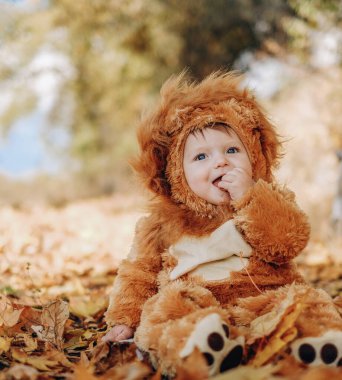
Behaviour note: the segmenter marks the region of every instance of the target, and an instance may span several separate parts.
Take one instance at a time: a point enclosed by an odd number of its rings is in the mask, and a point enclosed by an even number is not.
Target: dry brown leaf
[[[0,326],[13,327],[19,320],[21,314],[23,310],[23,308],[19,308],[19,309],[14,308],[12,303],[9,298],[4,295],[0,295]]]
[[[44,371],[48,371],[54,368],[64,367],[68,368],[72,367],[72,363],[68,361],[62,352],[56,351],[48,351],[44,353],[44,354],[40,356],[36,355],[28,354],[23,350],[15,348],[12,348],[11,352],[13,359],[23,364],[29,365],[39,370]]]
[[[96,374],[102,374],[106,372],[110,369],[120,367],[128,363],[131,363],[137,360],[137,354],[136,352],[137,348],[134,343],[124,342],[116,343],[111,344],[107,343],[100,343],[92,350],[90,364],[94,365]]]
[[[106,358],[110,351],[109,344],[105,343],[99,343],[92,352],[91,363],[93,364],[98,362],[105,358]]]
[[[63,350],[63,345],[62,341],[65,322],[66,322],[69,316],[69,312],[68,305],[65,301],[60,300],[56,300],[47,305],[43,310],[41,318],[41,325],[37,326],[30,326],[37,334],[40,339],[50,342],[56,345],[59,350]]]
[[[51,350],[45,353],[47,357],[51,360],[57,361],[62,366],[66,368],[71,368],[73,364],[67,359],[63,351]]]
[[[11,351],[13,359],[23,364],[26,364],[35,368],[42,371],[48,371],[52,368],[56,367],[59,365],[58,361],[48,359],[46,356],[41,356],[27,355],[23,350],[17,349],[12,349]]]
[[[36,369],[31,366],[22,364],[15,364],[14,366],[9,369],[6,373],[6,378],[8,379],[21,380],[25,379],[26,380],[36,380],[40,374]]]
[[[93,367],[90,363],[85,353],[83,352],[82,351],[80,360],[77,364],[73,366],[74,376],[73,375],[73,380],[94,380],[99,379],[92,373],[94,372],[94,368]]]

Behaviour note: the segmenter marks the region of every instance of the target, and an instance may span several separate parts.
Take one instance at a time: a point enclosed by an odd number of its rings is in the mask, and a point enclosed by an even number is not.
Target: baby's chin
[[[217,200],[214,204],[218,206],[227,205],[229,205],[231,201],[231,200],[230,196],[228,192],[224,191],[224,192],[220,198],[218,199]]]

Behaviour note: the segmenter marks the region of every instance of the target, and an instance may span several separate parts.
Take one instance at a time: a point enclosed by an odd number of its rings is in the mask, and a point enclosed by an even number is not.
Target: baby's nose
[[[218,156],[215,163],[215,167],[222,167],[228,165],[228,161],[226,157],[223,155],[221,156],[220,154],[219,158]]]

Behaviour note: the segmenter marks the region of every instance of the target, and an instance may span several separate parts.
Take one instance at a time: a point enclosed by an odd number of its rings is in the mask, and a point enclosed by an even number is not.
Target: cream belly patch
[[[177,264],[170,274],[170,279],[174,280],[187,273],[194,275],[200,275],[206,280],[215,280],[228,279],[231,271],[238,271],[244,268],[248,263],[248,259],[252,252],[252,248],[244,239],[242,235],[235,226],[233,220],[229,220],[214,231],[208,236],[197,238],[187,236],[182,238],[175,244],[169,248],[169,253],[177,259]]]

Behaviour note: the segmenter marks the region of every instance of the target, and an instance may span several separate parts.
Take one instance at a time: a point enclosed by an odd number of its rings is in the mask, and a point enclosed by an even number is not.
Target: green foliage
[[[171,29],[178,32],[182,45],[180,56],[181,66],[189,67],[196,78],[202,78],[210,72],[219,68],[231,68],[234,62],[241,52],[245,50],[254,50],[262,47],[263,41],[271,36],[278,41],[284,40],[285,36],[280,21],[282,16],[287,15],[290,9],[286,2],[279,0],[270,1],[266,0],[259,1],[247,0],[218,0],[214,1],[200,0],[190,0],[183,2],[175,0],[168,0],[168,13],[172,15],[169,22]]]

